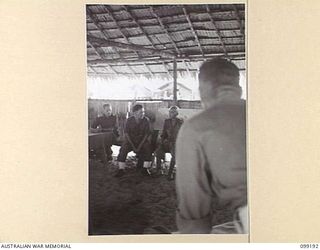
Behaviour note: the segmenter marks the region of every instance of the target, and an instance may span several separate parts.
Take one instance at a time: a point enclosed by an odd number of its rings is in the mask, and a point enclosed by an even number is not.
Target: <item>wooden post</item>
[[[177,62],[175,57],[173,60],[173,99],[174,105],[177,105],[178,104],[177,99]]]

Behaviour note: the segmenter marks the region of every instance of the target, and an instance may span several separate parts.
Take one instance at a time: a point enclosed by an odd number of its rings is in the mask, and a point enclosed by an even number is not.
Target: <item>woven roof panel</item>
[[[177,69],[179,74],[196,72],[200,64],[207,58],[222,55],[234,61],[243,71],[245,67],[245,4],[222,4],[196,5],[87,5],[87,29],[89,37],[87,49],[88,67],[88,73],[113,75],[112,77],[120,74],[133,76],[138,75],[169,77],[173,69],[173,56],[177,55]],[[91,37],[100,38],[102,42],[90,41]]]

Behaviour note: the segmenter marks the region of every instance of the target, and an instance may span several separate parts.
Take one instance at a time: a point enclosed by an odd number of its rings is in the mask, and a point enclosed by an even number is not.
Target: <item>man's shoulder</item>
[[[188,124],[187,125],[192,127],[196,126],[194,125],[205,124],[206,121],[208,117],[208,113],[210,113],[206,110],[200,110],[200,112],[194,115],[184,122],[184,125]]]
[[[128,123],[133,122],[135,118],[133,117],[135,116],[131,116],[127,118],[126,122]]]

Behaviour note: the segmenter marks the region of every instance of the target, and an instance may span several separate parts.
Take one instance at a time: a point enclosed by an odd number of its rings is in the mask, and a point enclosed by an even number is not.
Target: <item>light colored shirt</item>
[[[193,117],[185,122],[179,133],[177,141],[176,153],[177,171],[176,181],[178,201],[177,218],[177,225],[180,233],[210,233],[212,226],[212,207],[213,199],[218,199],[219,204],[235,209],[247,203],[246,153],[246,108],[245,101],[241,100],[239,95],[229,91],[226,95],[222,95],[210,108]]]

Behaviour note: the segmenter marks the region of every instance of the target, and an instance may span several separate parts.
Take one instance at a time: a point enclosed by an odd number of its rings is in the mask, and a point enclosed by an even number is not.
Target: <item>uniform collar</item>
[[[222,104],[227,104],[238,103],[241,101],[241,97],[242,91],[240,86],[220,86],[215,89],[215,97],[211,100],[213,101],[209,104],[209,108],[210,107]]]

